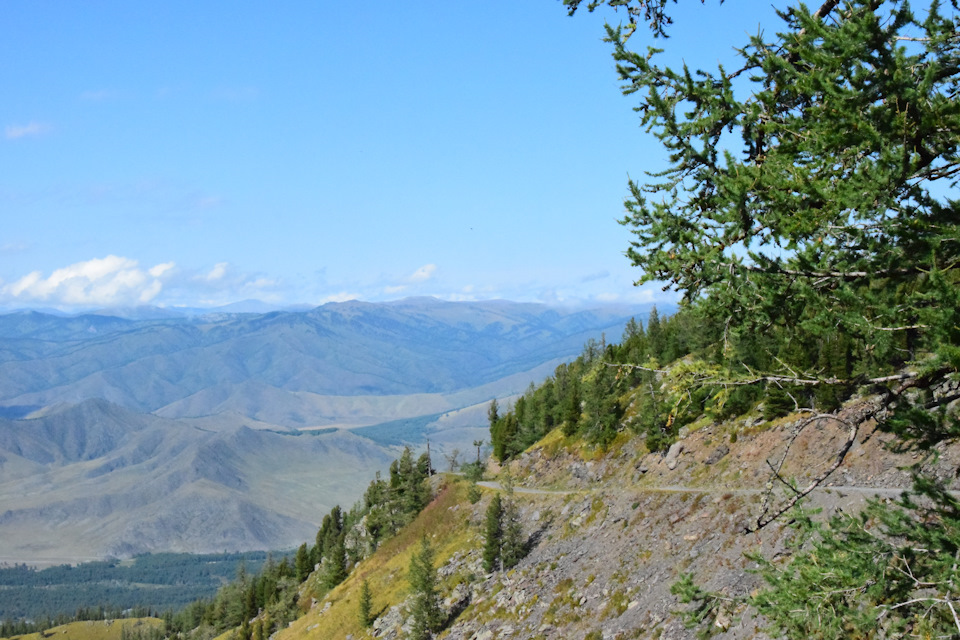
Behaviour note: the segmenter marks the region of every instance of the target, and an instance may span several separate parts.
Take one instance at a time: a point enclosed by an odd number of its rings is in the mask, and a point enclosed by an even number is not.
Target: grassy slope
[[[481,543],[478,531],[470,527],[468,517],[457,517],[454,512],[469,504],[465,499],[466,485],[458,480],[446,481],[435,500],[408,526],[355,568],[347,580],[331,592],[317,605],[277,636],[277,640],[344,638],[348,633],[360,638],[365,636],[358,619],[358,601],[362,582],[368,579],[373,597],[373,612],[379,616],[389,607],[403,601],[410,593],[407,575],[412,553],[418,549],[421,538],[426,534],[436,552],[436,563],[438,567],[457,551],[479,547]],[[307,582],[307,594],[300,600],[310,602],[310,586],[317,578],[313,575]],[[324,610],[328,601],[331,605]]]
[[[13,636],[10,640],[41,640],[45,638],[55,637],[59,640],[119,640],[124,627],[130,631],[145,630],[151,627],[163,627],[163,621],[156,618],[132,618],[130,619],[119,619],[104,621],[89,621],[75,622],[49,629],[47,631],[19,636]]]

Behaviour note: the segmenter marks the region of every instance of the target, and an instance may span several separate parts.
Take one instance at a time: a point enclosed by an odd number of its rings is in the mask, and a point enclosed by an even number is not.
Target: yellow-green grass
[[[46,638],[55,638],[59,640],[120,640],[124,627],[129,631],[146,631],[152,627],[161,628],[164,624],[162,620],[155,618],[130,618],[101,621],[88,621],[74,622],[52,628],[42,632],[16,636],[12,636],[10,640],[42,640]]]
[[[628,443],[635,439],[636,435],[628,430],[621,430],[610,443],[605,446],[599,446],[588,443],[579,435],[564,436],[562,429],[558,427],[545,434],[540,440],[529,447],[528,451],[542,450],[544,455],[551,458],[555,457],[562,451],[575,456],[584,461],[599,460],[616,454]]]
[[[363,581],[368,580],[372,596],[374,615],[380,615],[390,607],[403,601],[411,593],[407,575],[412,554],[419,549],[421,537],[426,536],[436,553],[436,567],[440,566],[456,552],[478,546],[480,539],[476,527],[469,524],[469,512],[472,508],[466,499],[466,488],[463,482],[448,481],[440,490],[438,495],[410,525],[401,530],[397,536],[387,541],[371,556],[354,568],[347,580],[324,597],[319,604],[278,634],[277,640],[318,639],[336,639],[351,634],[355,638],[369,637],[369,632],[362,628],[359,621],[359,596]],[[324,611],[327,601],[331,605]]]

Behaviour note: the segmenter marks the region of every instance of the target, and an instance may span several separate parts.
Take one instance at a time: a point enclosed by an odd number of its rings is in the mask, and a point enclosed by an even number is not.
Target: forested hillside
[[[906,0],[826,2],[815,10],[800,4],[781,10],[779,26],[738,43],[739,67],[709,70],[660,66],[657,50],[633,51],[636,38],[655,37],[667,48],[675,4],[665,0],[564,0],[567,10],[619,10],[620,25],[606,28],[625,94],[636,99],[641,122],[663,145],[668,164],[645,182],[630,181],[624,224],[634,236],[627,254],[644,282],[658,281],[684,298],[679,312],[630,321],[620,343],[589,340],[579,357],[509,403],[488,405],[492,464],[471,463],[461,475],[428,481],[431,461],[406,452],[349,513],[331,512],[314,544],[301,546],[296,564],[226,586],[212,603],[198,603],[168,623],[165,635],[198,638],[229,631],[237,638],[400,638],[797,638],[936,638],[960,636],[960,501],[957,497],[960,423],[960,221],[956,192],[960,169],[960,6],[955,2],[913,8]]]
[[[23,565],[0,568],[0,620],[11,621],[1,635],[12,635],[18,628],[13,621],[32,620],[43,626],[52,626],[54,622],[72,619],[91,620],[121,617],[121,612],[134,610],[143,614],[179,609],[193,601],[211,595],[224,583],[235,579],[239,567],[248,572],[258,572],[270,555],[266,552],[206,555],[166,553],[140,556],[128,561],[111,560],[73,565],[62,565],[39,570]]]

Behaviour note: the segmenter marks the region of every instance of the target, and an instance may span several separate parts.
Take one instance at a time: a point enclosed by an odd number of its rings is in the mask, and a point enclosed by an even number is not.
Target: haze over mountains
[[[577,355],[587,341],[605,334],[616,340],[629,317],[646,317],[647,308],[576,311],[505,302],[449,303],[431,299],[411,299],[390,303],[340,302],[305,311],[165,316],[161,313],[92,314],[67,317],[29,311],[0,315],[0,442],[0,561],[58,561],[161,550],[214,551],[289,547],[312,536],[320,519],[336,502],[347,506],[361,495],[374,471],[385,467],[402,441],[416,445],[430,437],[438,467],[442,450],[469,449],[473,439],[486,437],[485,406],[492,397],[505,398],[548,376],[559,362]],[[344,429],[382,424],[352,433]]]

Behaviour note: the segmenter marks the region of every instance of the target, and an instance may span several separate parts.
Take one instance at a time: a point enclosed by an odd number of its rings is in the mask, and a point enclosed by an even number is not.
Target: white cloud
[[[50,125],[43,123],[32,121],[25,125],[8,125],[5,129],[5,138],[12,140],[27,137],[39,136],[49,132],[51,129]]]
[[[595,296],[595,299],[601,302],[605,302],[610,303],[618,301],[621,297],[618,293],[600,293]]]
[[[222,280],[226,273],[229,266],[228,262],[222,262],[216,264],[207,274],[200,277],[208,282],[212,282]]]
[[[0,288],[0,299],[17,302],[32,303],[39,302],[61,306],[108,306],[146,304],[155,299],[163,289],[163,276],[173,269],[173,263],[164,263],[146,270],[140,269],[138,261],[118,256],[111,255],[78,263],[55,270],[47,278],[38,270]]]
[[[243,272],[228,262],[218,262],[212,268],[196,269],[185,269],[179,266],[168,278],[164,272],[162,299],[163,304],[174,306],[220,306],[250,299],[256,299],[264,302],[275,303],[284,302],[284,294],[287,286],[282,279],[259,273]]]
[[[361,299],[363,296],[357,293],[339,292],[341,293],[332,294],[321,299],[316,303],[318,306],[324,304],[331,302],[344,302]]]
[[[437,268],[436,264],[427,264],[418,269],[409,277],[408,281],[415,283],[424,282],[432,278]]]
[[[12,254],[21,252],[26,251],[30,246],[23,242],[8,242],[0,245],[0,254]]]
[[[149,274],[154,278],[158,278],[169,271],[174,268],[175,264],[176,263],[170,262],[156,265],[149,270]]]
[[[451,302],[473,302],[479,299],[477,296],[471,293],[450,293],[439,297],[444,300]]]
[[[406,285],[400,285],[396,286],[388,286],[384,287],[383,292],[388,295],[393,295],[398,294],[404,291],[408,288]]]
[[[138,297],[137,302],[140,304],[146,304],[155,298],[162,291],[162,284],[160,280],[154,279],[147,287],[143,289]]]
[[[245,288],[253,290],[258,290],[273,289],[279,287],[281,284],[280,280],[273,278],[259,277],[245,283]]]

